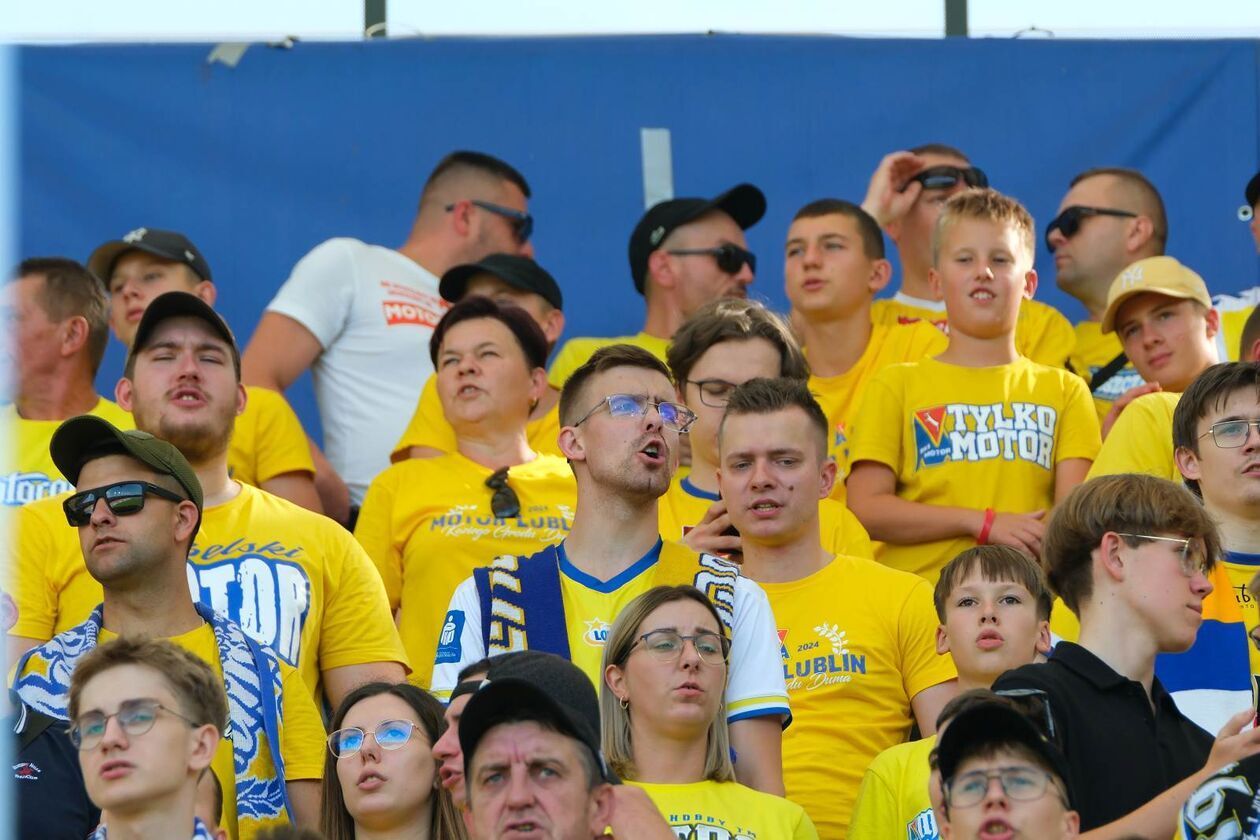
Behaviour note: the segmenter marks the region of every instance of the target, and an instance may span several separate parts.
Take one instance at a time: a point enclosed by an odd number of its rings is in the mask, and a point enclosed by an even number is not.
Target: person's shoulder
[[[929,754],[936,744],[935,735],[917,740],[895,744],[882,750],[869,764],[867,772],[878,776],[882,779],[892,781],[902,776],[907,767],[920,762],[927,767]]]
[[[104,396],[99,396],[97,403],[89,413],[107,420],[120,429],[129,430],[134,428],[134,420],[132,414]]]
[[[1045,662],[1032,663],[1023,665],[1005,672],[994,681],[992,689],[999,692],[1006,690],[1029,688],[1050,692],[1061,686],[1067,670],[1052,659]]]
[[[1047,365],[1022,356],[1007,366],[1013,373],[1031,380],[1036,384],[1043,382],[1053,382],[1055,387],[1067,392],[1071,390],[1080,390],[1088,394],[1088,386],[1080,375],[1061,367]]]
[[[246,517],[250,522],[266,523],[300,530],[307,538],[316,537],[337,542],[353,541],[353,536],[342,526],[330,518],[302,507],[284,498],[252,485],[240,483],[241,491],[235,499],[222,505],[207,509],[205,516],[213,516],[216,511],[222,510],[225,515]]]
[[[543,453],[539,453],[535,460],[510,468],[509,475],[513,478],[519,477],[537,480],[552,480],[558,477],[573,479],[572,470],[567,460],[558,456]]]
[[[17,523],[25,521],[59,525],[66,529],[68,534],[72,532],[66,520],[63,506],[63,502],[75,493],[74,489],[62,493],[33,501],[17,508]]]
[[[1135,409],[1153,415],[1164,417],[1171,421],[1180,398],[1181,393],[1158,391],[1142,395],[1133,400],[1120,416],[1121,420],[1126,413]]]
[[[1027,299],[1021,302],[1021,314],[1034,321],[1039,323],[1061,327],[1073,331],[1072,323],[1055,307],[1045,302],[1034,299]]]

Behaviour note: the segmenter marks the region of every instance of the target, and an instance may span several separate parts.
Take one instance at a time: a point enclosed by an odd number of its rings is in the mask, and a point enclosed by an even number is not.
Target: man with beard
[[[351,535],[333,521],[228,476],[227,453],[232,427],[245,404],[236,343],[225,322],[200,298],[184,292],[170,292],[153,300],[140,321],[116,395],[120,405],[134,414],[138,428],[173,444],[190,462],[204,490],[205,508],[200,529],[189,553],[188,579],[194,598],[228,617],[298,670],[312,696],[323,692],[334,707],[351,688],[371,680],[402,681],[404,654],[379,575]],[[82,622],[101,600],[101,586],[88,573],[71,530],[65,529],[60,497],[25,506],[20,513],[14,592],[19,617],[10,632],[11,650],[22,651]]]
[[[444,623],[435,663],[433,689],[443,699],[454,689],[461,668],[486,656],[521,649],[542,650],[573,660],[595,683],[600,679],[602,650],[611,624],[622,607],[652,587],[664,584],[693,584],[711,598],[731,632],[732,646],[725,703],[739,782],[782,796],[781,720],[789,714],[775,626],[765,593],[729,562],[663,541],[659,535],[658,500],[669,489],[679,442],[695,415],[677,402],[667,367],[648,351],[626,344],[600,349],[566,381],[560,400],[560,446],[573,468],[577,484],[577,506],[567,539],[530,557],[501,556],[463,582],[454,593]]]

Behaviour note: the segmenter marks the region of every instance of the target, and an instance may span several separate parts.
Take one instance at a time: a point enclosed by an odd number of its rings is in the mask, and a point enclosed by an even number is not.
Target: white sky
[[[388,0],[387,11],[391,35],[496,34],[669,33],[706,31],[875,35],[901,37],[939,37],[943,32],[944,0],[670,0],[606,0],[600,4],[573,0],[476,0],[463,4],[428,0]],[[62,41],[67,40],[263,40],[291,34],[306,38],[345,39],[357,37],[362,28],[362,0],[217,0],[211,4],[172,0],[38,0],[34,2],[9,2],[0,18],[0,40]],[[969,0],[971,35],[1007,37],[1033,26],[1061,37],[1260,37],[1260,4],[1251,0],[1198,0],[1192,3],[1152,2],[1145,0]]]

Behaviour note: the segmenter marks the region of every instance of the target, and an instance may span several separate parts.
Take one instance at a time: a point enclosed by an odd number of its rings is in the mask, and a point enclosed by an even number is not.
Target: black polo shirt
[[[1071,771],[1075,805],[1081,816],[1081,832],[1100,827],[1141,807],[1157,795],[1201,769],[1206,763],[1214,738],[1182,714],[1157,678],[1153,684],[1150,702],[1142,685],[1121,675],[1088,650],[1076,644],[1060,642],[1049,662],[1024,666],[1002,675],[994,684],[993,690],[1030,689],[1045,691],[1057,737]]]
[[[22,705],[17,713],[3,722],[17,737],[13,758],[13,790],[16,804],[18,837],[45,840],[83,840],[98,826],[101,811],[88,798],[76,750],[67,735],[65,722],[53,719]]]

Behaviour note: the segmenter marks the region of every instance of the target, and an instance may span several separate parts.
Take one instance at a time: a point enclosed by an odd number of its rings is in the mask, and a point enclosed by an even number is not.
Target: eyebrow
[[[487,339],[478,343],[471,348],[471,353],[489,347],[498,347],[498,342],[491,339]],[[448,348],[441,351],[441,355],[456,354],[464,352],[454,348]]]
[[[183,349],[186,345],[182,342],[166,339],[152,342],[144,348],[144,352],[149,352],[160,349],[177,350]],[[193,345],[192,349],[196,352],[212,351],[227,355],[229,351],[224,344],[211,341],[204,341]]]
[[[770,450],[766,453],[770,457],[776,457],[784,455],[790,455],[804,457],[804,450],[792,447],[781,447]],[[731,458],[746,458],[756,454],[754,451],[735,451],[726,457]]]

